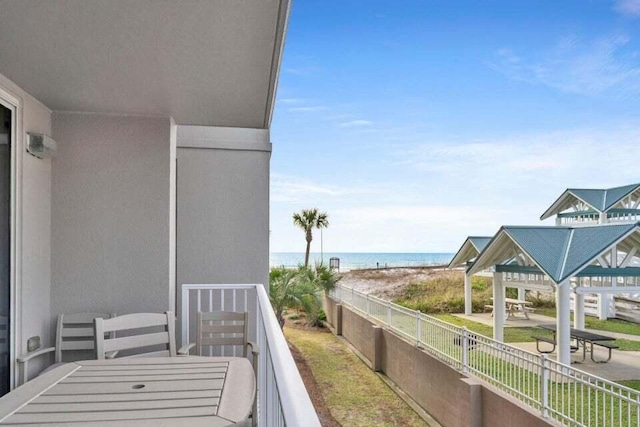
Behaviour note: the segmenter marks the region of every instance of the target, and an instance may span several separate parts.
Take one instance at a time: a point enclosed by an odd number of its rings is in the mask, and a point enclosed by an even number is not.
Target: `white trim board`
[[[242,128],[197,126],[177,126],[177,148],[193,148],[216,149],[250,151],[258,151],[271,152],[272,146],[270,139],[270,133],[268,129]]]

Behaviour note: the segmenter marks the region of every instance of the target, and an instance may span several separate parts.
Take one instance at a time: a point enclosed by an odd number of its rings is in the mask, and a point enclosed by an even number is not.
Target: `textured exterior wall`
[[[270,156],[269,152],[197,148],[178,148],[177,269],[178,285],[192,283],[198,284],[211,283],[215,284],[250,283],[268,284],[269,242],[269,168]]]
[[[552,425],[558,425],[537,416],[524,409],[516,402],[506,397],[501,393],[489,388],[483,387],[482,392],[482,425],[489,426],[504,424],[505,420],[517,420],[517,426],[545,427]]]
[[[377,346],[380,355],[374,355],[375,347],[373,323],[344,305],[342,323],[343,337],[371,361],[381,358],[381,371],[440,423],[444,426],[491,426],[512,425],[537,427],[555,425],[537,416],[509,397],[491,388],[483,386],[481,381],[466,376],[433,357],[417,347],[386,329],[382,330],[382,344]],[[335,313],[336,302],[325,297],[325,312]],[[337,321],[335,317],[327,316],[330,322]],[[336,328],[336,324],[331,325]]]
[[[342,313],[342,336],[346,339],[367,358],[370,362],[374,362],[374,351],[375,349],[374,334],[371,322],[356,313],[345,306],[343,306]]]
[[[332,327],[335,332],[336,328],[338,319],[337,318],[337,305],[332,299],[325,295],[324,297],[324,301],[323,305],[327,320],[327,321]]]
[[[21,227],[17,231],[21,236],[21,251],[17,255],[22,266],[21,280],[18,284],[18,295],[21,313],[18,323],[16,355],[26,352],[26,338],[37,335],[41,336],[43,347],[53,342],[49,332],[50,306],[49,299],[51,276],[51,159],[38,159],[26,153],[23,146],[18,146],[19,161],[22,165],[20,194],[22,207],[19,212]],[[0,86],[22,101],[22,123],[18,123],[17,133],[23,137],[27,131],[51,135],[51,111],[0,74]],[[32,372],[38,372],[44,365],[44,360],[37,360],[32,365]]]
[[[53,161],[52,258],[52,314],[88,311],[125,313],[150,311],[159,312],[169,309],[171,238],[171,119],[159,118],[70,113],[53,113],[53,135],[58,144],[58,154]]]

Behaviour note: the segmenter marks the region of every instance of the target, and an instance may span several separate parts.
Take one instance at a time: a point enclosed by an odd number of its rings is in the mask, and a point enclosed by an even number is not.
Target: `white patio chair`
[[[66,362],[82,359],[91,358],[86,353],[94,350],[94,319],[112,318],[116,314],[92,313],[76,313],[74,314],[62,314],[58,316],[57,322],[55,346],[39,349],[23,354],[17,358],[21,384],[29,380],[29,371],[28,366],[30,361],[35,358],[44,355],[54,353],[54,363],[47,367],[42,373],[46,372]],[[76,353],[76,357],[70,357],[67,355]],[[111,358],[116,354],[110,354]]]
[[[156,357],[168,356],[172,357],[177,355],[175,336],[175,315],[170,311],[163,313],[137,313],[120,316],[109,319],[95,318],[95,344],[97,360],[108,358],[109,353],[116,351],[144,349],[146,347],[156,347],[165,346],[160,350],[152,350],[133,354],[129,354],[123,357]],[[117,337],[104,335],[117,333]]]
[[[197,355],[203,356],[203,349],[222,346],[242,346],[242,356],[247,358],[249,346],[251,348],[252,362],[255,377],[257,382],[259,349],[258,345],[248,340],[249,312],[197,312],[197,321],[196,342],[187,345],[180,349],[179,354],[188,354],[189,350],[195,347]],[[253,415],[257,413],[256,399],[255,399],[252,411]],[[252,416],[252,425],[256,426],[256,419]]]

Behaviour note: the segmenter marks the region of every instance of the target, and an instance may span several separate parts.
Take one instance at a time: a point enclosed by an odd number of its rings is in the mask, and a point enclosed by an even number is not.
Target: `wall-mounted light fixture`
[[[49,158],[53,157],[55,155],[57,146],[55,141],[50,137],[44,134],[28,133],[26,148],[27,152],[32,155],[40,159]]]

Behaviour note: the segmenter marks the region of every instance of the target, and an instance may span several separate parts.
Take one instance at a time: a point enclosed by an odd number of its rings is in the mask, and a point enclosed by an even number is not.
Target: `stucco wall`
[[[269,237],[269,180],[270,146],[267,133],[256,140],[248,141],[246,134],[240,130],[228,132],[228,128],[178,127],[177,244],[177,285],[188,283],[268,283]],[[252,130],[246,130],[253,136]]]
[[[21,225],[17,231],[21,237],[21,249],[18,255],[21,267],[18,279],[18,295],[20,307],[20,315],[16,340],[16,354],[26,353],[26,339],[32,336],[40,335],[44,346],[52,343],[52,338],[49,332],[50,306],[49,299],[51,276],[51,160],[35,158],[27,153],[22,145],[18,145],[18,161],[22,166],[20,187],[21,205],[18,212]],[[17,125],[18,138],[22,140],[27,132],[43,133],[51,136],[51,111],[45,106],[29,95],[0,74],[0,87],[21,101],[21,121]],[[44,366],[45,360],[36,360],[31,369],[36,372]]]
[[[493,426],[517,424],[519,426],[545,426],[554,425],[526,409],[516,401],[477,380],[467,377],[404,339],[386,329],[382,330],[381,341],[376,347],[373,330],[374,323],[348,307],[342,306],[342,327],[343,337],[348,341],[371,362],[380,357],[380,370],[443,426]],[[335,313],[336,302],[329,298],[325,298],[326,313]],[[329,316],[327,320],[337,322],[337,316]],[[377,346],[379,355],[373,354]],[[514,420],[514,422],[505,424],[506,420]],[[334,330],[338,326],[333,322]]]
[[[56,112],[53,116],[53,135],[58,144],[58,154],[53,161],[52,180],[52,285],[51,294],[52,314],[88,311],[125,313],[151,311],[157,312],[169,309],[172,281],[170,277],[172,231],[171,224],[172,146],[172,121],[168,118],[140,117]]]
[[[344,306],[343,305],[342,316],[342,336],[346,339],[366,357],[369,361],[373,361],[375,347],[374,336],[372,327],[372,323],[357,314],[353,311]]]
[[[182,284],[268,284],[269,244],[269,171],[271,146],[268,131],[257,129],[224,128],[193,126],[178,126],[177,137],[178,152],[177,189],[177,308],[181,312],[181,301],[180,288]],[[220,302],[214,300],[214,308]]]

